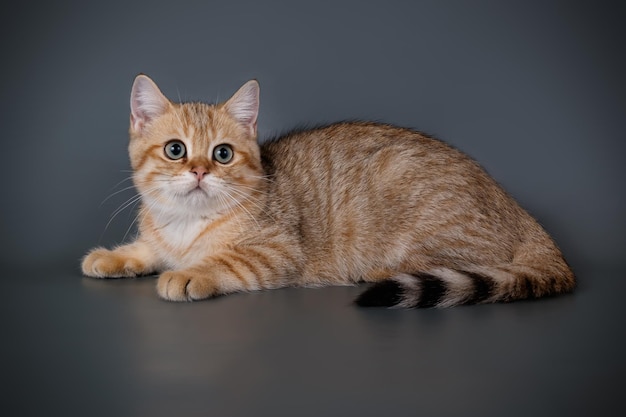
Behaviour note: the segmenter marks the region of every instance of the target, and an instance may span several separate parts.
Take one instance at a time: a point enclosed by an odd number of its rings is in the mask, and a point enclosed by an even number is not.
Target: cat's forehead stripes
[[[201,103],[185,103],[180,105],[176,112],[179,119],[182,138],[192,141],[193,146],[202,152],[206,151],[211,147],[237,137],[241,135],[240,129],[230,118],[225,115],[223,110],[212,105]]]
[[[179,119],[179,125],[185,138],[197,138],[205,141],[214,136],[213,122],[214,118],[214,107],[201,103],[186,103],[179,106],[176,113]]]

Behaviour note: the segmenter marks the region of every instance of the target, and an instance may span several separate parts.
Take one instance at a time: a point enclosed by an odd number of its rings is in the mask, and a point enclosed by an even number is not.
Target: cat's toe
[[[103,278],[107,277],[106,273],[107,267],[107,263],[105,260],[109,251],[105,249],[101,248],[96,248],[89,253],[85,256],[82,262],[81,267],[83,274],[87,276],[99,278]]]
[[[184,276],[178,272],[172,271],[168,271],[161,274],[157,282],[157,294],[163,299],[171,301],[189,301],[186,291],[187,284],[190,280],[190,278]]]
[[[92,251],[84,258],[81,266],[83,274],[87,276],[99,278],[110,278],[133,277],[141,273],[143,266],[141,262],[133,258],[124,257],[106,249],[98,248]]]
[[[157,291],[160,297],[166,300],[173,301],[190,301],[203,299],[211,297],[215,292],[214,286],[210,284],[210,280],[206,277],[198,275],[192,272],[182,271],[167,271],[160,276],[157,282]]]

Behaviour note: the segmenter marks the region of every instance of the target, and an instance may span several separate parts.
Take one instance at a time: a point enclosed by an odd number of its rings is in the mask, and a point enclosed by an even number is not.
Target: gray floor
[[[157,299],[153,278],[122,280],[99,280],[84,278],[70,268],[38,272],[13,272],[3,281],[2,324],[2,415],[80,415],[317,416],[331,415],[388,416],[420,415],[557,416],[621,415],[622,393],[626,372],[624,331],[626,322],[624,269],[592,268],[579,272],[581,286],[575,294],[544,300],[437,310],[411,310],[359,309],[350,303],[362,288],[340,287],[317,289],[295,288],[230,296],[189,304],[168,303]]]

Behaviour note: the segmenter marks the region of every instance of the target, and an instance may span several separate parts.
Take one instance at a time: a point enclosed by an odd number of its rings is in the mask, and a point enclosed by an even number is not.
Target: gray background
[[[3,380],[10,409],[24,414],[40,412],[143,415],[176,412],[223,415],[334,414],[411,414],[421,409],[428,415],[503,415],[608,412],[618,401],[616,388],[625,376],[623,329],[624,322],[622,269],[625,263],[624,120],[626,109],[625,9],[616,2],[492,1],[228,1],[110,2],[27,2],[3,6],[1,25],[2,212],[0,233],[3,297],[2,326],[6,333]],[[134,218],[131,206],[109,222],[110,215],[134,194],[126,189],[129,166],[126,152],[130,85],[137,72],[148,73],[172,100],[224,100],[251,77],[261,81],[260,133],[263,138],[300,125],[351,119],[376,120],[416,128],[447,141],[474,157],[553,234],[582,283],[574,295],[539,302],[430,311],[357,310],[349,304],[360,288],[296,289],[228,297],[189,306],[157,301],[152,278],[124,281],[98,281],[80,278],[79,259],[89,247],[121,243]]]
[[[267,2],[78,2],[23,3],[3,15],[2,121],[5,156],[2,165],[4,203],[2,223],[3,264],[75,262],[90,245],[120,241],[129,224],[128,216],[119,215],[99,241],[108,217],[125,197],[100,204],[117,182],[128,176],[127,137],[130,86],[137,72],[148,73],[172,99],[224,100],[249,78],[259,78],[262,87],[261,136],[276,133],[304,123],[320,123],[353,118],[378,120],[416,128],[448,141],[473,156],[554,234],[574,265],[583,262],[617,262],[625,252],[626,235],[622,123],[626,107],[623,11],[595,2],[452,2],[365,1]]]

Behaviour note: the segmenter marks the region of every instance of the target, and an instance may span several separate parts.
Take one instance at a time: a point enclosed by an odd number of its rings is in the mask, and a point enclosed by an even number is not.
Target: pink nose
[[[191,168],[190,172],[193,173],[198,181],[202,180],[203,178],[208,172],[206,168],[200,166],[196,166]]]

